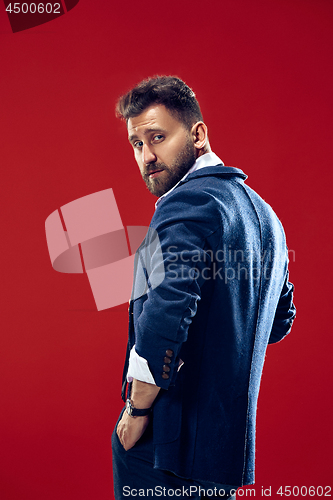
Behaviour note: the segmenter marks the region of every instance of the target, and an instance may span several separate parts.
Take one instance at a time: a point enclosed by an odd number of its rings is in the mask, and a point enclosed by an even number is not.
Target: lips
[[[152,171],[148,174],[149,178],[153,178],[158,176],[163,170],[164,169],[157,169]]]

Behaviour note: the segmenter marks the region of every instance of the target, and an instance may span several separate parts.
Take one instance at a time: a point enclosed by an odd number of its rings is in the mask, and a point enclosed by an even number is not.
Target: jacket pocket
[[[160,444],[172,442],[178,439],[180,434],[182,418],[182,409],[181,386],[180,380],[178,378],[176,386],[170,386],[168,390],[161,390],[159,397],[154,406],[153,417],[153,438],[154,444]]]

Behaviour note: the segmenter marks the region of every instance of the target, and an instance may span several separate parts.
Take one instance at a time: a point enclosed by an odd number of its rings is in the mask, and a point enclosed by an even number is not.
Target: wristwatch
[[[128,398],[126,401],[126,410],[129,416],[134,417],[140,416],[144,416],[148,415],[151,411],[151,408],[143,409],[138,409],[133,406],[132,401]]]

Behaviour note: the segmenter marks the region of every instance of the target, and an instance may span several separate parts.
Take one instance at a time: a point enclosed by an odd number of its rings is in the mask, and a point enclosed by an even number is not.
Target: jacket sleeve
[[[210,258],[206,248],[207,236],[213,232],[211,198],[203,193],[197,197],[184,192],[181,197],[177,195],[170,195],[158,208],[152,220],[151,226],[157,233],[159,238],[163,262],[157,256],[154,245],[147,244],[141,252],[141,259],[148,284],[147,294],[142,309],[134,322],[136,352],[148,361],[148,365],[157,386],[167,389],[175,380],[179,363],[179,352],[182,345],[186,340],[189,326],[197,310],[197,304],[201,297],[201,290],[204,280],[204,273],[202,269],[210,267]],[[146,258],[142,258],[143,251],[147,253]],[[163,280],[156,279],[163,274]],[[154,282],[160,283],[154,287]]]
[[[272,328],[269,340],[269,344],[278,342],[284,338],[290,331],[296,314],[296,309],[293,303],[293,296],[294,288],[293,284],[288,281],[289,275],[287,271],[285,280],[280,297],[276,311]]]

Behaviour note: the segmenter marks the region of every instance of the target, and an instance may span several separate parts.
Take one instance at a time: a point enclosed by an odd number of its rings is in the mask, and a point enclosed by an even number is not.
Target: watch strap
[[[133,406],[132,401],[128,398],[126,401],[126,410],[129,416],[134,417],[140,416],[144,416],[148,415],[151,411],[151,408],[142,409],[138,409]]]

